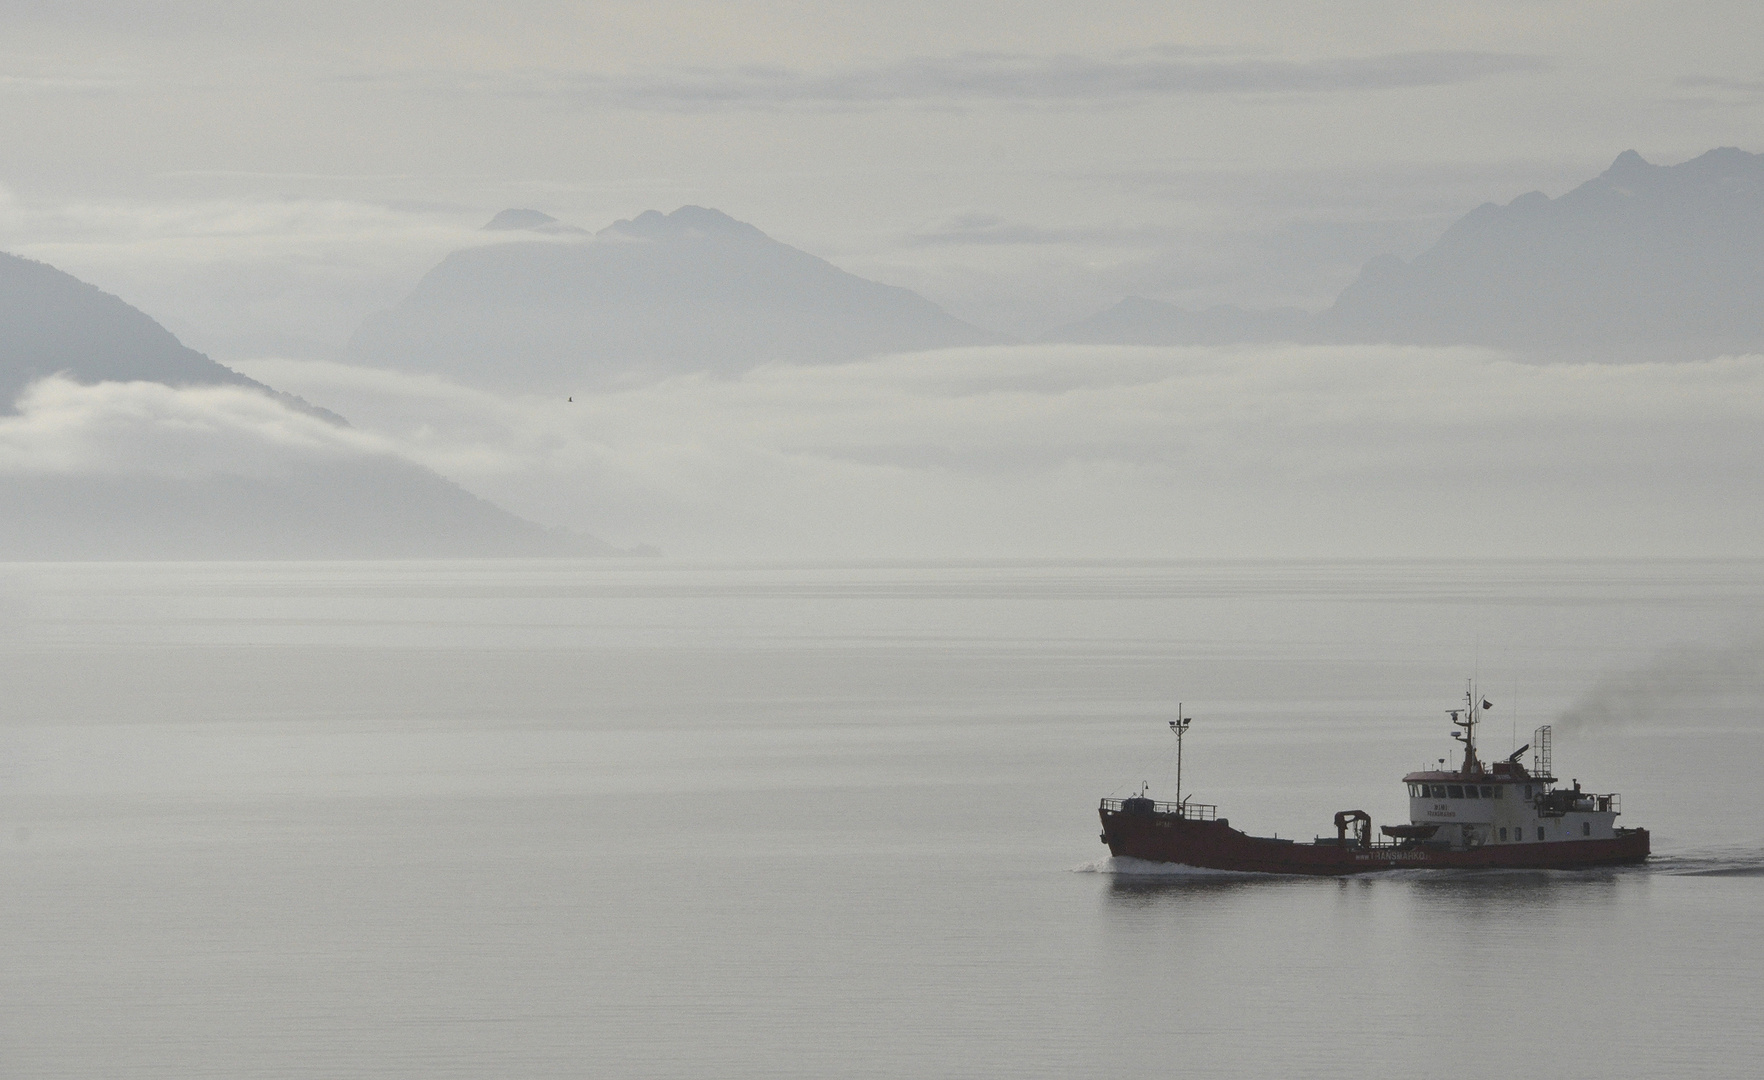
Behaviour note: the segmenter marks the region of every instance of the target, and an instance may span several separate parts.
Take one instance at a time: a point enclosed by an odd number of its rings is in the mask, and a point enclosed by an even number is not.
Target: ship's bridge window
[[[1497,799],[1497,800],[1502,798],[1505,785],[1494,785],[1492,789],[1492,798]],[[1485,789],[1485,794],[1487,794],[1487,789]]]
[[[1467,798],[1473,799],[1478,797],[1478,787],[1475,785],[1465,785],[1465,794]]]
[[[1448,797],[1455,799],[1460,799],[1464,797],[1463,788],[1461,785],[1448,785]]]
[[[1411,797],[1418,798],[1426,798],[1428,789],[1427,785],[1419,784],[1410,784],[1409,787]]]
[[[1437,785],[1432,785],[1431,792],[1431,797],[1435,799],[1443,799],[1447,797],[1445,785]]]

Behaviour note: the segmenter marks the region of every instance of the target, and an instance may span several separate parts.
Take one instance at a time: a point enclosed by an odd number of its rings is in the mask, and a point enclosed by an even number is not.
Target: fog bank
[[[635,387],[551,398],[492,393],[446,380],[317,362],[261,361],[239,365],[250,374],[340,412],[387,445],[528,518],[603,534],[616,543],[654,542],[671,554],[750,556],[1571,556],[1764,554],[1764,511],[1752,497],[1764,469],[1764,358],[1749,356],[1679,364],[1531,364],[1509,354],[1468,348],[1348,347],[1143,348],[1058,345],[949,349],[829,366],[769,365],[737,377],[681,376]]]
[[[60,377],[37,381],[20,398],[16,415],[0,415],[0,560],[302,559],[568,555],[605,554],[611,549],[593,539],[540,528],[478,498],[404,456],[395,441],[304,412],[261,390],[231,384],[176,388],[153,382],[77,384]]]

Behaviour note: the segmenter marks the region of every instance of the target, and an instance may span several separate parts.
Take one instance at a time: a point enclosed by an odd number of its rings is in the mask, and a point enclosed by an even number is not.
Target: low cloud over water
[[[36,382],[19,398],[17,415],[0,415],[0,476],[64,475],[143,476],[192,480],[216,475],[271,476],[295,467],[357,458],[397,456],[396,442],[293,409],[258,389],[220,384],[178,388],[155,382],[78,384],[59,377]]]
[[[250,374],[343,414],[391,448],[526,516],[683,553],[761,555],[935,555],[980,552],[1031,555],[1580,555],[1757,553],[1764,515],[1749,497],[1764,470],[1764,357],[1675,364],[1533,364],[1489,350],[1376,347],[1167,348],[1019,346],[925,352],[838,365],[766,366],[739,377],[684,376],[610,391],[544,398],[496,394],[444,380],[319,362],[261,361],[240,366]]]

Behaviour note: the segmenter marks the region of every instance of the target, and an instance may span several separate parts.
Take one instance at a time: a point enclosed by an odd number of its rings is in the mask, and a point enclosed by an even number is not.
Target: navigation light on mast
[[[1182,746],[1183,738],[1193,718],[1185,718],[1182,713],[1182,705],[1179,701],[1178,718],[1169,722],[1169,726],[1178,739],[1178,753],[1176,787],[1176,800],[1178,807],[1182,805],[1181,785],[1182,763]]]

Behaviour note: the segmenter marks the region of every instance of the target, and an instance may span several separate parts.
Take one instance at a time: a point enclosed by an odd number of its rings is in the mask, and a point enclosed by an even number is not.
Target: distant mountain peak
[[[897,352],[997,343],[999,337],[961,321],[911,290],[858,277],[715,209],[684,205],[669,213],[650,210],[602,229],[591,243],[506,242],[477,245],[451,253],[393,308],[367,317],[350,342],[350,355],[368,363],[430,371],[550,393],[695,371],[742,372],[768,362],[827,363]]]
[[[79,383],[153,381],[174,385],[231,384],[270,389],[186,346],[149,316],[118,298],[45,263],[0,252],[0,416],[12,412],[18,392],[35,380],[60,373]]]
[[[1615,188],[1628,194],[1659,188],[1683,191],[1690,187],[1725,187],[1736,183],[1756,185],[1764,172],[1764,155],[1753,154],[1736,147],[1720,147],[1708,151],[1691,160],[1668,166],[1649,163],[1632,149],[1621,154],[1605,172],[1581,187],[1590,190]]]
[[[1553,199],[1533,191],[1502,207],[1487,203],[1455,222],[1432,247],[1406,263],[1371,263],[1316,322],[1319,335],[1328,339],[1433,344],[1480,344],[1610,358],[1686,357],[1757,351],[1764,342],[1764,310],[1756,303],[1764,278],[1764,156],[1725,146],[1673,165],[1657,165],[1626,149],[1604,173]]]
[[[510,208],[499,212],[482,227],[482,231],[529,231],[553,234],[564,233],[586,234],[586,230],[564,223],[553,217],[537,210],[521,208]]]
[[[1503,205],[1485,202],[1454,222],[1433,245],[1408,261],[1389,254],[1371,259],[1330,309],[1313,316],[1294,311],[1244,311],[1226,306],[1196,312],[1139,296],[1045,335],[1043,341],[1178,345],[1269,340],[1491,346],[1532,351],[1535,355],[1600,360],[1683,359],[1764,352],[1764,165],[1764,155],[1722,146],[1675,165],[1652,164],[1632,149],[1618,155],[1607,170],[1556,198],[1531,190]]]
[[[263,446],[291,455],[267,474],[213,456],[197,476],[162,476],[152,472],[152,454],[124,450],[72,468],[34,466],[31,452],[17,457],[25,466],[0,469],[0,559],[348,558],[576,555],[610,552],[600,541],[542,527],[510,514],[414,463],[374,452],[334,455],[322,449],[308,455],[274,432],[278,421],[261,418]],[[0,417],[15,415],[23,388],[54,375],[76,385],[157,383],[172,387],[236,386],[263,393],[295,410],[347,427],[339,416],[257,382],[196,352],[139,309],[50,265],[0,252]],[[82,415],[128,415],[130,424],[179,427],[178,446],[230,447],[233,427],[178,419],[197,413],[154,412],[166,399],[138,386],[94,395],[79,390],[72,413],[51,411],[57,425],[114,422],[77,418]],[[551,251],[591,245],[531,244]],[[227,415],[248,419],[262,415],[249,409]]]
[[[1710,150],[1692,160],[1720,166],[1749,166],[1759,155],[1753,154],[1734,146],[1726,146]]]
[[[768,238],[761,230],[713,208],[686,205],[666,215],[651,208],[635,218],[617,221],[597,234],[604,238],[628,238],[650,240],[684,239],[711,236],[744,236],[750,238]]]

